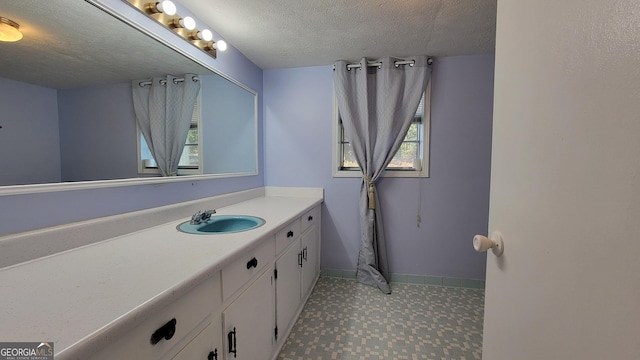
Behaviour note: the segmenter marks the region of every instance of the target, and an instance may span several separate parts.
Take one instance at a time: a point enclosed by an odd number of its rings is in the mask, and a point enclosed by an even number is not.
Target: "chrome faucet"
[[[205,210],[203,211],[199,211],[192,216],[190,222],[190,224],[195,225],[199,224],[210,219],[212,215],[216,213],[216,210]]]

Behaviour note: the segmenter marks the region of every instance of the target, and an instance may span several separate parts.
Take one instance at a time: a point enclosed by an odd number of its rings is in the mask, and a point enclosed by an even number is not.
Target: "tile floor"
[[[385,295],[375,288],[360,284],[352,280],[327,277],[321,277],[279,355],[278,360],[337,359],[345,360],[364,359],[416,359],[459,360],[481,359],[484,291],[472,289],[393,283],[391,295]]]

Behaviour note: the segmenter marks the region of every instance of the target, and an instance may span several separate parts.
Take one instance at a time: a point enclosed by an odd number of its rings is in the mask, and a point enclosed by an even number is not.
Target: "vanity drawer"
[[[304,232],[309,228],[320,221],[320,208],[321,207],[317,206],[316,207],[310,210],[301,216],[300,220],[301,222],[301,232]]]
[[[92,360],[103,359],[123,359],[152,360],[163,359],[172,357],[199,333],[210,322],[214,307],[216,294],[219,290],[219,274],[215,277],[199,285],[171,304],[153,314],[132,330],[124,334],[117,340],[91,357]]]
[[[284,228],[279,231],[276,235],[276,255],[282,252],[288,245],[299,237],[301,228],[300,219],[296,219],[290,223]]]
[[[260,273],[265,266],[273,261],[274,255],[274,238],[273,237],[265,241],[252,250],[245,252],[245,254],[235,261],[222,269],[222,289],[223,301],[227,300],[255,276]]]

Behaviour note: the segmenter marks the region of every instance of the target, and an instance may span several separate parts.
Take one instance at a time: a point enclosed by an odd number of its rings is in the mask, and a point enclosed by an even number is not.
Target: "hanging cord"
[[[369,209],[376,209],[375,205],[374,182],[370,180],[367,176],[363,174],[362,177],[364,181],[368,184],[368,203]]]
[[[422,183],[421,178],[417,178],[418,182],[418,205],[416,219],[416,227],[419,228],[421,223],[422,203]]]

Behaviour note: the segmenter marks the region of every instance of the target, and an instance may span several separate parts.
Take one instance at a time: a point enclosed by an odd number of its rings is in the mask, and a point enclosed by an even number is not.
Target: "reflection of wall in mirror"
[[[257,171],[255,136],[255,120],[254,95],[238,86],[217,75],[203,76],[202,116],[204,141],[203,168],[206,173],[225,174]]]
[[[0,164],[3,169],[11,169],[0,174],[0,185],[130,178],[140,177],[137,168],[137,144],[135,118],[132,101],[130,83],[122,83],[67,90],[55,90],[0,78],[0,96],[3,109],[10,109],[1,119],[6,124],[0,131],[1,141]],[[203,76],[203,122],[205,173],[231,173],[256,171],[255,121],[254,95],[217,75]],[[11,118],[11,127],[5,118]],[[14,121],[21,127],[13,126]],[[9,158],[5,154],[15,154]]]
[[[0,78],[0,134],[0,185],[24,184],[56,182],[61,181],[60,158],[60,150],[58,132],[58,110],[56,90],[7,79]]]

